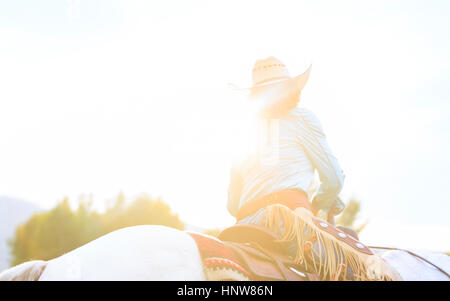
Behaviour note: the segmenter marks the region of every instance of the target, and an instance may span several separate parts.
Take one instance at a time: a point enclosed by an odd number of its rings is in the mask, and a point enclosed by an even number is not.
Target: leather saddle
[[[294,262],[293,258],[288,255],[287,247],[285,243],[280,241],[280,237],[269,230],[261,226],[250,224],[237,224],[223,230],[218,237],[224,244],[234,250],[241,260],[245,267],[255,280],[264,281],[272,280],[289,281],[320,280],[317,275],[305,272],[305,267]]]

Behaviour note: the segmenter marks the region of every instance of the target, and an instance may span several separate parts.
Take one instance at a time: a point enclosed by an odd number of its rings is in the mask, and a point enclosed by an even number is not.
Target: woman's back
[[[241,164],[240,168],[242,180],[242,190],[239,202],[239,207],[250,201],[259,199],[265,196],[278,191],[289,189],[298,189],[307,192],[309,186],[314,178],[314,168],[303,147],[300,140],[302,136],[301,132],[305,131],[306,126],[304,121],[311,112],[303,108],[294,108],[285,119],[266,119],[260,120],[258,125],[259,135],[258,144],[255,151],[247,157]]]

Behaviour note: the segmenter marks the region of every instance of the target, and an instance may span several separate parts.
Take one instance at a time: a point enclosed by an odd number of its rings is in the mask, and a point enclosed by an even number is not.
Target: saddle
[[[238,224],[223,230],[218,237],[226,246],[234,250],[238,255],[247,271],[250,273],[253,279],[261,281],[275,280],[282,281],[291,281],[320,280],[316,274],[311,274],[306,272],[304,267],[294,262],[293,258],[288,255],[287,247],[285,243],[280,241],[280,237],[274,233],[261,226],[250,224]]]

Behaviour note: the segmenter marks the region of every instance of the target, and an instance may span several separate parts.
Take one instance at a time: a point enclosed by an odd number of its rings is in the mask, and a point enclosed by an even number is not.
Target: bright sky
[[[355,195],[362,203],[361,217],[370,221],[361,238],[367,243],[450,250],[450,172],[450,143],[448,133],[450,129],[450,5],[448,1],[150,1],[52,0],[30,1],[0,1],[0,195],[19,197],[49,208],[66,195],[75,201],[82,194],[90,194],[100,203],[115,196],[122,190],[129,199],[141,193],[162,197],[188,223],[206,227],[223,227],[234,222],[225,209],[230,162],[245,144],[246,115],[240,108],[243,100],[226,87],[229,82],[245,86],[250,84],[250,70],[255,60],[275,55],[289,67],[291,74],[299,74],[312,62],[313,67],[310,79],[302,94],[301,105],[312,109],[322,122],[330,144],[345,171],[344,200]]]

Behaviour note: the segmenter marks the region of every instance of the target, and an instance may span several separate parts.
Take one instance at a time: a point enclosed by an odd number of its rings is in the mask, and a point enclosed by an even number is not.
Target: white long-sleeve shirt
[[[318,171],[321,184],[312,204],[314,210],[326,209],[332,206],[343,185],[344,175],[336,158],[327,143],[326,138],[319,120],[310,110],[303,108],[294,108],[286,118],[265,120],[261,124],[268,127],[262,133],[258,150],[251,154],[241,163],[232,167],[230,182],[228,202],[228,210],[235,217],[240,207],[247,203],[278,191],[288,189],[299,189],[307,192],[314,178],[314,170]]]

